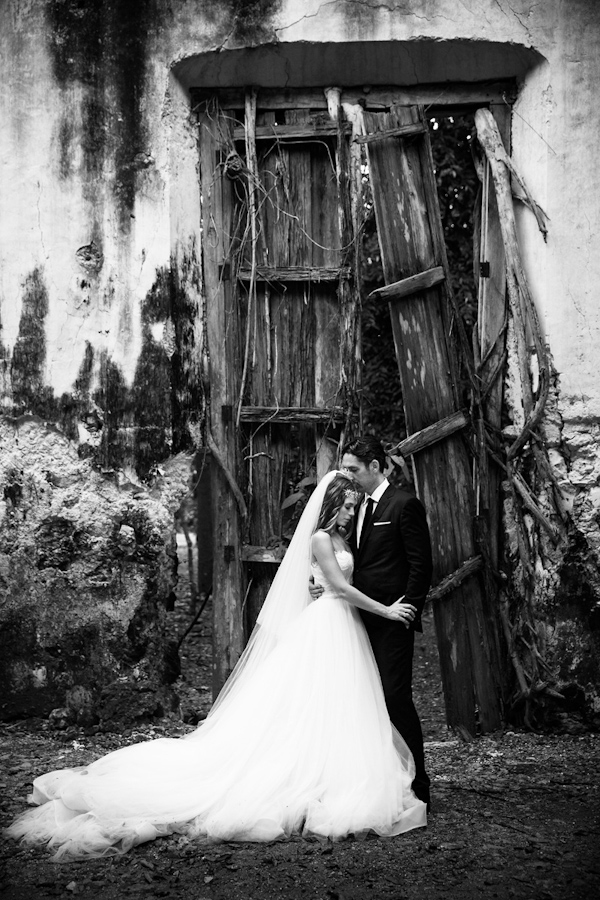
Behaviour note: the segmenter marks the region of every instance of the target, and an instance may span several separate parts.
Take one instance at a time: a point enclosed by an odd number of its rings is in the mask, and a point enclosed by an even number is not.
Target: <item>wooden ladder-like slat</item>
[[[456,432],[470,425],[471,421],[469,416],[465,410],[460,410],[412,434],[398,444],[395,450],[403,456],[412,455],[437,443],[447,438]]]
[[[340,130],[336,122],[312,122],[283,125],[270,124],[256,127],[254,136],[256,140],[304,140],[308,141],[326,138],[337,138]],[[233,135],[234,141],[245,141],[245,130],[242,126],[234,129]],[[341,126],[342,133],[350,136],[352,132],[351,124],[346,123]]]
[[[364,144],[371,144],[391,138],[404,138],[414,136],[422,135],[428,132],[427,124],[420,122],[401,126],[396,128],[368,134],[355,136],[354,142]]]
[[[343,407],[276,407],[242,406],[240,413],[240,423],[264,423],[271,422],[279,424],[292,423],[343,423],[346,418],[346,412]],[[225,407],[224,412],[230,409]]]
[[[369,294],[369,297],[385,300],[401,299],[426,290],[444,281],[446,277],[443,266],[438,266],[396,282],[389,284],[377,289]]]
[[[347,279],[351,278],[351,270],[350,266],[337,267],[297,266],[293,267],[256,266],[254,277],[257,282],[281,283],[290,282],[337,282],[340,278]],[[251,268],[244,267],[238,270],[237,275],[239,281],[250,282],[253,277],[253,272]]]

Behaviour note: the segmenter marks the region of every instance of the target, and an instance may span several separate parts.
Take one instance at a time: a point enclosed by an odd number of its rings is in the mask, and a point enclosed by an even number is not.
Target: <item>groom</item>
[[[415,760],[416,772],[412,787],[417,797],[428,804],[430,800],[430,781],[425,770],[421,724],[412,699],[412,666],[415,631],[422,632],[421,616],[432,575],[431,543],[424,508],[416,497],[391,485],[385,476],[386,456],[381,443],[373,436],[363,436],[344,445],[341,469],[349,474],[366,494],[358,512],[350,544],[354,557],[353,585],[376,601],[389,605],[399,598],[404,599],[404,621],[400,624],[360,609],[380,673],[386,702],[391,721],[403,737]]]

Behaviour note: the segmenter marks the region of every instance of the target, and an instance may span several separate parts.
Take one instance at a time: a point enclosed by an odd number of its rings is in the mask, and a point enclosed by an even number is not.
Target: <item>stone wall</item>
[[[173,516],[188,482],[190,461],[185,454],[173,457],[143,486],[109,470],[101,471],[77,452],[77,445],[61,429],[35,416],[5,417],[0,424],[1,447],[0,474],[4,500],[0,522],[0,589],[3,595],[0,646],[0,678],[2,685],[1,716],[46,715],[56,708],[67,707],[73,719],[88,726],[102,720],[145,718],[171,710],[176,700],[167,687],[178,675],[176,652],[164,640],[164,621],[175,587]]]
[[[0,6],[0,142],[3,216],[0,225],[0,428],[0,621],[7,635],[3,660],[8,687],[5,716],[41,712],[65,704],[68,691],[116,684],[135,685],[151,670],[156,676],[148,696],[159,696],[167,677],[162,616],[174,583],[173,514],[187,488],[188,455],[200,444],[206,373],[202,328],[200,203],[196,138],[188,88],[251,84],[287,87],[386,84],[410,85],[515,78],[520,89],[513,117],[513,159],[549,218],[549,237],[544,244],[527,209],[517,211],[527,273],[556,369],[556,390],[547,425],[552,458],[568,499],[570,523],[558,554],[548,560],[536,601],[547,611],[547,654],[565,681],[582,686],[593,704],[600,676],[591,659],[597,651],[599,589],[594,575],[600,543],[597,432],[600,420],[600,374],[595,358],[600,336],[600,308],[596,301],[600,259],[595,247],[600,175],[595,159],[599,128],[595,107],[600,65],[600,8],[591,0],[534,2],[530,0],[423,0],[392,4],[312,0],[223,0],[213,2],[146,0],[7,0]],[[166,494],[163,481],[173,465],[175,473]]]

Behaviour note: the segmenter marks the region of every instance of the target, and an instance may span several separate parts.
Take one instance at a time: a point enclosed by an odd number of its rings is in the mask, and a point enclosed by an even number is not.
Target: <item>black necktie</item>
[[[373,512],[374,501],[372,497],[368,497],[366,504],[366,507],[361,530],[360,539],[361,544],[365,536],[367,527],[371,520]]]

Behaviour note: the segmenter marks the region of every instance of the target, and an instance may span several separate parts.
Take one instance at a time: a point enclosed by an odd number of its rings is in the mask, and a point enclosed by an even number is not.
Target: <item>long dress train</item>
[[[139,843],[174,832],[205,840],[268,841],[306,833],[334,839],[370,830],[380,835],[394,835],[426,824],[426,806],[410,790],[415,766],[407,746],[389,721],[377,668],[359,612],[335,594],[317,564],[313,564],[315,576],[326,591],[294,620],[262,662],[195,732],[178,739],[162,738],[121,748],[82,768],[53,771],[35,779],[31,801],[39,806],[21,815],[8,829],[8,834],[31,843],[49,843],[57,858],[107,855],[124,852]],[[346,578],[351,579],[352,556],[347,550],[335,553]]]

